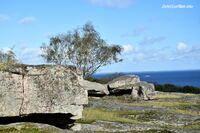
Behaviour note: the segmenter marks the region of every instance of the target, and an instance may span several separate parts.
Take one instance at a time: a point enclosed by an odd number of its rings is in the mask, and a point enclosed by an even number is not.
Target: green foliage
[[[6,64],[0,64],[0,71],[8,71],[8,68]]]
[[[78,69],[83,71],[83,73],[84,77],[88,77],[95,73],[98,69],[104,66],[122,61],[122,60],[117,57],[120,53],[121,55],[122,48],[118,45],[108,45],[105,40],[101,39],[101,37],[99,33],[95,30],[94,26],[90,23],[87,23],[82,27],[74,30],[65,34],[58,35],[54,37],[50,38],[50,43],[48,44],[44,44],[41,46],[42,54],[41,56],[47,61],[45,62],[52,63],[61,65],[65,65],[70,64],[76,66]]]
[[[165,84],[163,85],[159,84],[155,84],[155,87],[156,91],[171,92],[176,92],[189,93],[200,94],[200,88],[199,88],[192,86],[183,86],[185,87],[176,86],[172,84]]]

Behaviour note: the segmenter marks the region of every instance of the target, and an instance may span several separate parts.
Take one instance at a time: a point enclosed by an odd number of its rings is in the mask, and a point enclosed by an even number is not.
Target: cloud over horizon
[[[19,21],[20,24],[28,24],[33,22],[36,21],[36,18],[32,16],[28,16],[30,17],[25,17],[20,20]]]

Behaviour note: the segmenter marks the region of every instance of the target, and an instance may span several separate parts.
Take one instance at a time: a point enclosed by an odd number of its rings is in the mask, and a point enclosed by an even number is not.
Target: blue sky
[[[180,70],[200,69],[200,7],[200,0],[13,0],[0,0],[0,49],[5,51],[14,46],[15,51],[19,60],[24,63],[31,64],[40,64],[45,62],[39,57],[41,43],[47,43],[50,36],[56,35],[60,33],[65,33],[68,31],[83,25],[88,21],[92,22],[96,29],[101,34],[102,38],[106,40],[108,44],[118,44],[125,48],[121,56],[125,60],[121,63],[115,64],[102,68],[100,72],[121,72],[144,71]]]

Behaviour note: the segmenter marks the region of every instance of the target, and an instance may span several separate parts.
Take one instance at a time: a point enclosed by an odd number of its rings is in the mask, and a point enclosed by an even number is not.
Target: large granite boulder
[[[145,82],[137,82],[139,83],[134,83],[136,84],[132,85],[132,94],[131,92],[132,98],[137,99],[150,100],[155,98],[155,89],[154,84]]]
[[[125,76],[121,76],[114,79],[107,84],[107,86],[111,94],[119,93],[123,92],[122,93],[125,91],[131,91],[132,89],[132,85],[136,83],[140,82],[140,80],[138,76],[136,75],[123,75]]]
[[[101,96],[108,95],[109,93],[107,86],[99,83],[87,81],[87,80],[80,79],[79,82],[82,87],[88,91],[88,95],[91,96]]]
[[[37,116],[40,122],[44,122],[40,119],[44,116],[51,117],[49,114],[55,114],[53,115],[59,118],[53,118],[52,117],[53,121],[65,118],[67,124],[68,123],[67,119],[73,120],[82,118],[83,105],[88,103],[87,91],[83,88],[81,86],[78,79],[82,77],[81,72],[70,66],[45,66],[47,65],[33,66],[20,65],[18,66],[9,66],[4,70],[0,72],[0,123],[2,123],[2,120],[5,121],[5,118],[15,118],[16,122],[19,117],[33,116],[34,120]],[[43,118],[47,121],[51,121],[51,118]],[[19,121],[23,121],[21,118]],[[27,118],[23,120],[28,120]],[[57,116],[61,116],[60,118]]]
[[[147,100],[154,99],[155,95],[155,89],[154,84],[140,81],[139,77],[136,75],[124,75],[126,76],[121,76],[111,81],[107,84],[108,88],[109,91],[111,95],[118,95],[131,94],[134,99],[140,99]]]

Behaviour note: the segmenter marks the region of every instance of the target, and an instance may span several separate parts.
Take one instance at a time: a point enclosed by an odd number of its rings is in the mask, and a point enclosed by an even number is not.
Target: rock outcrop
[[[135,83],[132,87],[132,93],[131,91],[132,98],[137,99],[150,100],[155,98],[155,89],[154,84],[145,82],[137,82],[139,83]]]
[[[44,65],[36,66],[11,66],[7,67],[4,71],[0,71],[0,124],[3,118],[4,122],[7,117],[15,119],[17,121],[18,117],[23,118],[18,121],[28,120],[24,117],[34,116],[34,118],[38,117],[40,123],[46,120],[41,120],[41,116],[45,116],[41,114],[51,117],[49,114],[53,114],[57,117],[56,120],[62,119],[66,121],[59,122],[62,123],[69,123],[67,120],[73,120],[82,118],[83,105],[88,103],[87,91],[83,88],[81,86],[78,79],[82,76],[80,72],[73,67],[69,66],[66,67],[62,66],[48,66]],[[43,118],[48,120],[50,123],[51,119]],[[63,118],[59,118],[60,115]]]
[[[80,79],[79,82],[82,87],[88,91],[88,95],[91,96],[101,96],[108,95],[109,93],[109,92],[106,85],[100,84],[101,83],[92,82],[82,79]]]
[[[136,75],[124,75],[126,76],[121,76],[114,79],[107,84],[109,90],[111,94],[115,94],[126,93],[131,93],[133,83],[134,84],[140,82],[140,80],[138,76]]]
[[[136,75],[124,75],[126,76],[121,76],[111,81],[107,84],[110,94],[115,95],[131,94],[134,99],[140,99],[147,100],[154,99],[155,93],[155,89],[154,84],[140,81],[139,77]]]

